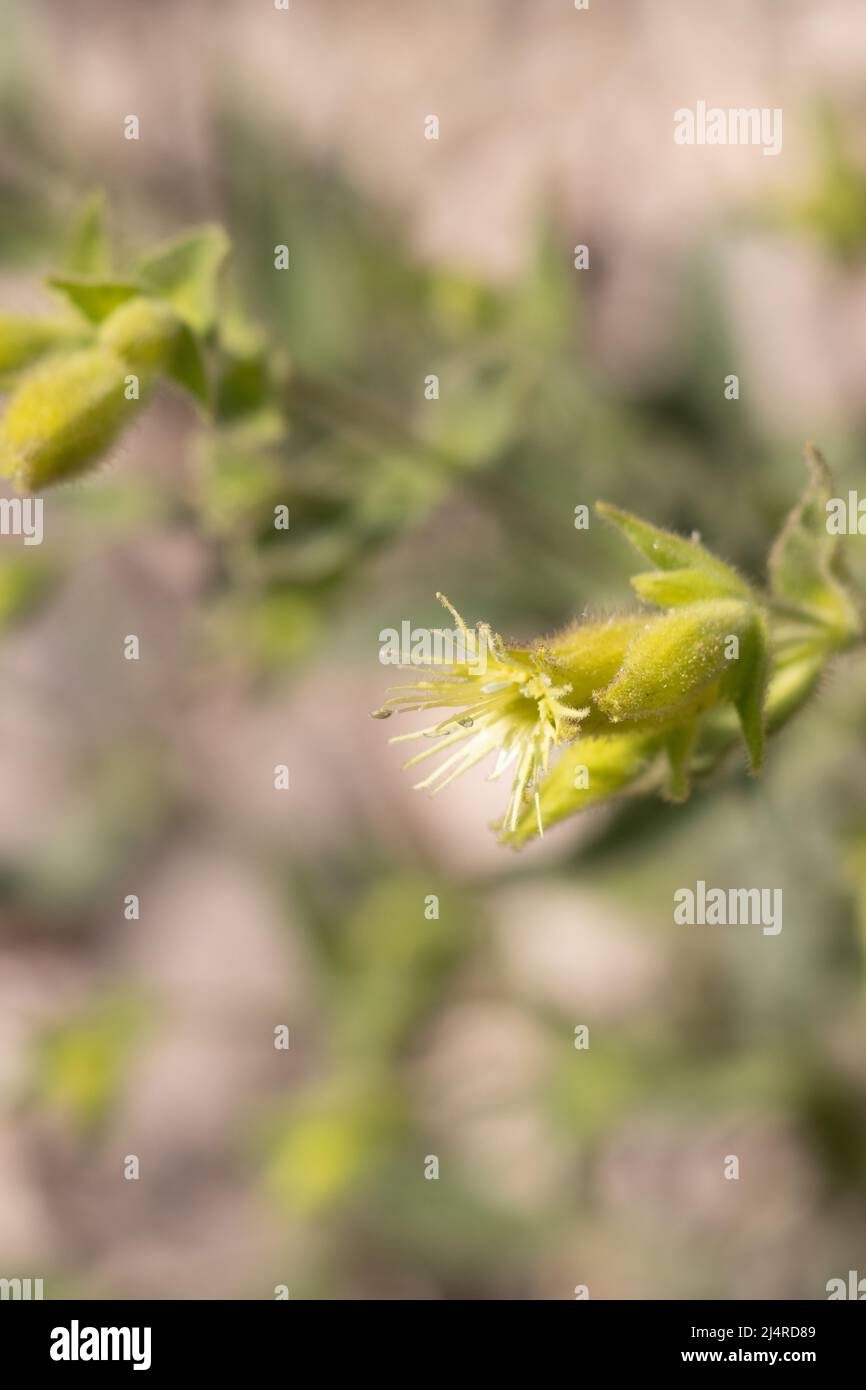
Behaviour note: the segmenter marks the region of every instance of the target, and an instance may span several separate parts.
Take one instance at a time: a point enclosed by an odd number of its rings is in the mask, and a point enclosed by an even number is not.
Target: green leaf
[[[210,632],[215,649],[263,672],[281,670],[305,653],[316,638],[320,621],[315,599],[304,595],[297,584],[273,585],[265,591],[258,590],[252,595],[230,595],[213,608]]]
[[[259,412],[268,405],[271,392],[271,377],[266,353],[259,348],[246,352],[231,352],[222,362],[216,393],[218,418],[222,421],[230,421]]]
[[[862,620],[853,594],[841,547],[841,537],[830,533],[827,528],[827,504],[833,495],[834,485],[830,470],[819,451],[809,444],[805,454],[811,476],[804,495],[789,516],[771,551],[769,567],[771,593],[776,600],[822,624],[835,636],[837,645],[844,645],[862,632]]]
[[[444,455],[459,461],[466,467],[488,466],[514,435],[515,423],[523,405],[518,382],[512,374],[505,373],[492,382],[473,380],[471,387],[458,387],[449,392],[441,410],[434,412],[435,429],[431,431],[428,442]]]
[[[49,277],[46,284],[60,292],[92,323],[99,324],[125,302],[141,293],[141,287],[131,280],[105,279],[84,276],[63,275]]]
[[[112,1107],[118,1100],[136,1048],[153,1016],[153,1009],[143,998],[128,991],[119,992],[97,999],[65,1020],[46,1029],[37,1038],[33,1052],[27,1099],[33,1105],[40,1105],[63,1115],[82,1132],[92,1131],[106,1120]]]
[[[186,324],[182,324],[178,334],[173,352],[166,365],[165,370],[167,375],[186,390],[207,410],[211,409],[212,402],[211,391],[204,358],[198,339]]]
[[[203,334],[212,328],[216,318],[217,299],[216,294],[219,271],[229,249],[229,238],[219,226],[211,225],[169,243],[143,258],[136,269],[141,283],[149,292],[166,300],[182,320],[196,333]]]
[[[89,196],[77,216],[68,239],[66,251],[61,263],[62,270],[70,274],[96,277],[106,275],[110,268],[110,248],[106,225],[104,196],[100,191]]]
[[[751,589],[733,569],[715,557],[694,540],[687,540],[672,533],[656,527],[625,511],[604,502],[597,502],[596,509],[600,515],[618,528],[639,552],[659,569],[664,571],[697,570],[713,581],[713,596],[722,597],[729,596],[747,599],[751,597]]]
[[[201,468],[198,501],[202,523],[207,531],[218,535],[231,536],[254,531],[266,517],[273,529],[273,507],[285,493],[285,475],[278,459],[257,441],[254,433],[238,429],[211,432],[198,451]]]

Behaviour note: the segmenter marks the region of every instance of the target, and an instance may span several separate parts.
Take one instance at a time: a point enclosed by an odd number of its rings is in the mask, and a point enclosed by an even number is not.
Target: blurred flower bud
[[[0,427],[0,473],[13,478],[20,491],[33,492],[79,474],[94,466],[130,421],[140,400],[128,398],[129,363],[103,347],[82,350],[41,364],[24,377],[11,399]],[[145,384],[142,380],[137,396],[143,394]]]
[[[100,329],[100,342],[133,368],[149,370],[159,370],[167,366],[177,345],[181,330],[181,323],[169,306],[158,300],[137,296],[121,305],[106,318]]]
[[[570,687],[568,703],[577,706],[591,705],[595,691],[608,685],[621,667],[629,646],[654,619],[637,613],[617,616],[599,623],[577,623],[546,641],[536,644],[531,650],[536,662]]]
[[[84,341],[87,335],[82,326],[71,320],[42,318],[24,315],[0,314],[0,374],[6,375],[28,367],[45,354],[66,347],[74,346]]]

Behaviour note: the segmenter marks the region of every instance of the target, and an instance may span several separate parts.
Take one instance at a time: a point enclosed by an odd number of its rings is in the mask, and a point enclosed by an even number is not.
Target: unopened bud
[[[596,694],[597,704],[612,721],[658,717],[688,706],[731,667],[726,652],[727,637],[748,632],[755,612],[750,604],[731,599],[719,599],[691,604],[685,608],[673,610],[649,623],[628,649],[622,668],[608,686]]]
[[[49,352],[76,345],[86,338],[81,326],[69,320],[44,318],[22,315],[0,315],[0,375],[19,371],[32,365],[35,361]]]
[[[138,403],[125,397],[128,363],[106,348],[90,348],[38,365],[23,379],[9,402],[0,430],[0,473],[13,479],[20,490],[32,493],[79,474],[95,464],[130,421]]]
[[[159,370],[167,364],[176,346],[181,328],[180,322],[169,306],[157,300],[138,296],[121,305],[101,324],[100,339],[102,344],[135,369]]]

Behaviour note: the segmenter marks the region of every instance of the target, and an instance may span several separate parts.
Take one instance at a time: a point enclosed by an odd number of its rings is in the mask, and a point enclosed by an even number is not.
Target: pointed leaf
[[[204,359],[197,336],[183,323],[177,338],[173,353],[165,368],[167,375],[186,390],[208,411],[211,407],[211,392]]]
[[[838,634],[840,641],[858,635],[863,625],[850,585],[841,547],[841,537],[828,532],[827,505],[833,494],[834,486],[832,476],[821,454],[810,444],[805,453],[811,476],[805,493],[788,518],[772,549],[769,564],[771,592],[777,600],[806,614]]]
[[[60,267],[68,274],[98,277],[106,275],[110,267],[110,250],[105,217],[105,201],[102,192],[96,192],[86,200],[77,217],[67,243],[67,248]]]
[[[733,569],[719,560],[695,541],[686,539],[654,526],[623,510],[604,502],[597,502],[596,510],[620,530],[637,550],[659,569],[669,571],[684,569],[696,569],[715,579],[719,596],[727,595],[748,598],[751,593],[749,587]]]
[[[218,416],[221,421],[231,421],[258,413],[267,406],[270,394],[271,378],[267,355],[262,349],[246,352],[233,352],[224,356],[216,391]]]
[[[130,280],[103,279],[81,276],[64,275],[48,277],[47,284],[66,296],[81,313],[91,322],[100,323],[122,304],[141,293],[140,286]]]
[[[218,274],[229,247],[229,239],[219,226],[206,226],[199,230],[169,243],[142,259],[138,267],[138,275],[145,289],[167,301],[179,316],[195,333],[205,333],[213,326],[216,315],[216,295]]]

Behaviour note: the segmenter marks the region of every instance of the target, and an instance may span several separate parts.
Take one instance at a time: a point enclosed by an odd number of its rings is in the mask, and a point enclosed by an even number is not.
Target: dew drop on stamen
[[[462,727],[466,728],[470,728],[474,726],[474,722],[472,718],[468,717],[457,719],[457,723]]]
[[[385,719],[390,717],[395,712],[391,709],[383,707],[370,713],[370,717],[376,719]]]

